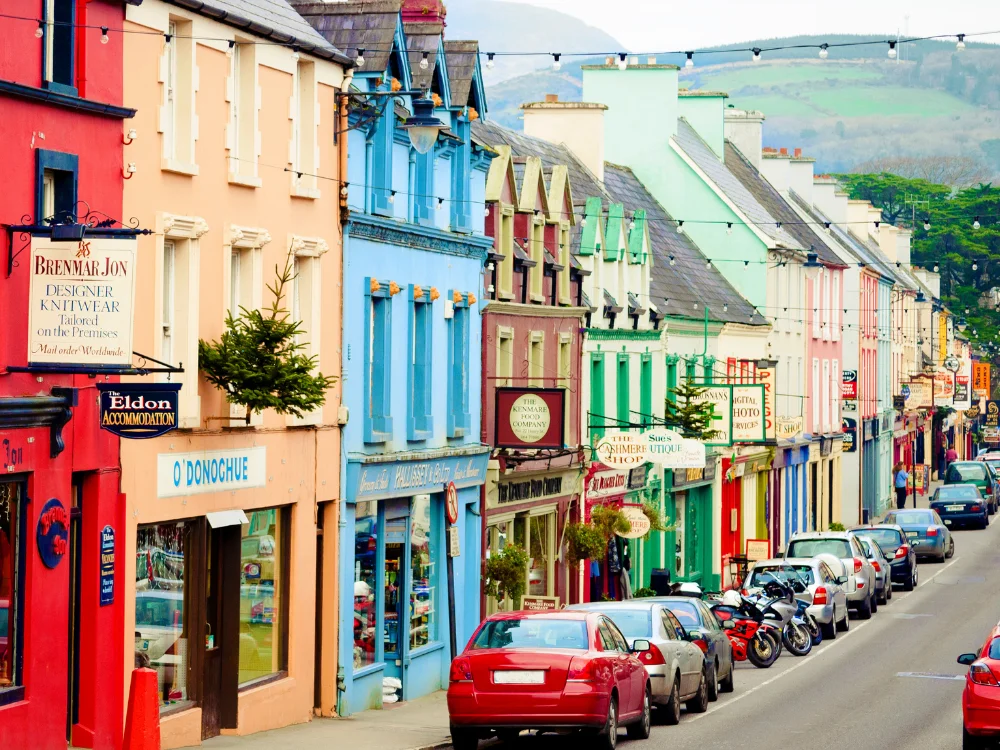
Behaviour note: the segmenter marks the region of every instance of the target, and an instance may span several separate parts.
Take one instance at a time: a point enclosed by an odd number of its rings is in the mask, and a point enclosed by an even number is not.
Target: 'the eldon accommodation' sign
[[[78,365],[82,367],[120,367],[130,365],[132,356],[133,320],[136,260],[136,240],[88,237],[78,242],[53,242],[49,237],[33,236],[29,272],[29,316],[28,363],[35,365]]]
[[[178,395],[181,385],[166,383],[153,384],[131,383],[98,383],[97,388],[100,393],[100,428],[124,438],[141,439],[157,437],[178,427]]]

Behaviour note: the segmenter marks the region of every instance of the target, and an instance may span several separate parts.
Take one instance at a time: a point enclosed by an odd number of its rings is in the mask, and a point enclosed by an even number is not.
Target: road
[[[852,616],[850,631],[820,645],[801,659],[784,653],[771,668],[762,670],[745,663],[738,665],[735,693],[724,695],[703,714],[684,714],[679,726],[655,726],[650,741],[629,741],[621,732],[620,750],[675,750],[732,747],[742,750],[772,750],[776,747],[805,747],[811,750],[882,747],[961,748],[961,695],[966,668],[956,664],[957,655],[978,649],[989,630],[1000,618],[1000,515],[986,531],[955,531],[956,556],[945,563],[920,563],[918,588],[909,594],[896,587],[892,600],[867,622]],[[567,739],[521,737],[521,748],[578,749]]]

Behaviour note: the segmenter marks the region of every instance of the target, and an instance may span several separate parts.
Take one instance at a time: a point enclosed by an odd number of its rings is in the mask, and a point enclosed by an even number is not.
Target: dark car
[[[906,591],[910,591],[918,584],[917,557],[915,550],[909,542],[905,531],[899,525],[885,524],[873,524],[853,527],[851,533],[867,537],[875,542],[879,546],[890,565],[891,579],[892,584],[901,584]]]
[[[883,524],[896,525],[902,529],[918,557],[932,557],[941,562],[954,555],[954,541],[949,530],[935,510],[927,509],[903,509],[889,512],[883,520]]]
[[[672,596],[670,597],[654,597],[653,600],[666,606],[675,616],[695,644],[704,651],[707,664],[715,674],[715,683],[721,683],[724,692],[732,690],[734,670],[731,641],[718,620],[705,602],[697,598],[686,596]],[[709,692],[711,701],[716,699],[718,690],[710,679]]]
[[[985,529],[988,525],[988,505],[982,496],[979,488],[972,484],[954,484],[939,487],[931,497],[929,507],[937,512],[947,526],[953,528],[964,526]]]
[[[994,474],[984,462],[978,461],[956,461],[949,465],[944,481],[945,486],[967,484],[975,485],[980,491],[986,505],[989,514],[995,513],[997,508],[999,487]]]

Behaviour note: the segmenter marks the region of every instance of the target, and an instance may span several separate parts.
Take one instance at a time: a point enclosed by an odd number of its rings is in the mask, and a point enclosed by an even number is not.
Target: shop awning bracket
[[[50,456],[54,458],[60,455],[66,447],[61,431],[72,418],[72,410],[78,403],[78,388],[54,387],[48,396],[31,396],[8,398],[0,398],[0,429],[48,427],[50,431]]]

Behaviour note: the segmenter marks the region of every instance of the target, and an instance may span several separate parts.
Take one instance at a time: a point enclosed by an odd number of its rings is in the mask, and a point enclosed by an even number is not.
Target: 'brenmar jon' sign
[[[132,360],[133,303],[135,287],[136,239],[86,238],[79,242],[53,242],[48,237],[32,237],[29,276],[29,317],[28,360],[30,364],[100,367],[128,366]]]

